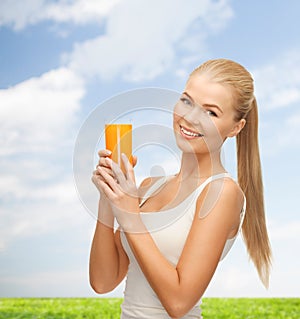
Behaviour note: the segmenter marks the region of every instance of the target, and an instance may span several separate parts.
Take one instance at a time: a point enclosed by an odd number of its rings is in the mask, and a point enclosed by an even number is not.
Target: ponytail
[[[265,287],[269,286],[269,277],[271,265],[271,249],[266,226],[265,214],[264,210],[263,189],[262,176],[260,159],[258,141],[258,115],[256,99],[254,98],[251,109],[246,117],[246,123],[244,127],[238,135],[236,140],[237,146],[238,181],[240,186],[245,194],[247,201],[247,207],[245,217],[242,228],[243,237],[246,244],[248,253],[254,264],[258,272],[259,276]]]
[[[194,70],[190,75],[199,74],[205,74],[209,76],[211,80],[222,85],[228,85],[232,88],[233,98],[233,105],[235,112],[235,119],[237,122],[244,118],[246,122],[245,126],[237,136],[236,140],[237,144],[237,156],[238,182],[246,197],[247,201],[246,213],[242,227],[243,238],[246,244],[248,253],[253,262],[264,285],[268,288],[271,263],[271,249],[266,226],[263,195],[263,188],[261,168],[258,141],[258,113],[256,101],[254,97],[254,85],[252,76],[243,66],[233,61],[226,59],[216,59],[207,61]]]

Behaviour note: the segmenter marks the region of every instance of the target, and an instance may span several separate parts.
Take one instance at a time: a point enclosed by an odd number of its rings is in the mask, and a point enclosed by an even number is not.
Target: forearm
[[[191,229],[183,250],[176,266],[170,263],[160,251],[156,245],[152,237],[147,231],[141,232],[139,234],[126,232],[127,240],[145,276],[171,318],[179,318],[185,315],[190,309],[194,307],[202,296],[208,285],[215,271],[217,266],[226,241],[227,232],[223,230],[223,234],[216,236],[212,233],[210,228],[201,224],[201,229],[198,223],[198,228]],[[222,224],[219,233],[221,233]],[[211,247],[215,247],[212,251]]]
[[[92,243],[90,255],[90,263],[89,267],[90,283],[94,290],[100,293],[105,292],[113,288],[118,277],[119,260],[118,251],[115,242],[115,237],[113,225],[114,220],[109,203],[106,200],[100,199],[98,209],[98,220],[96,226],[94,237]]]
[[[148,232],[144,232],[142,233],[126,233],[126,237],[137,260],[144,274],[152,288],[155,292],[163,305],[170,314],[173,314],[175,307],[181,303],[183,288],[180,281],[180,277],[176,267],[171,264],[160,252],[152,238]]]

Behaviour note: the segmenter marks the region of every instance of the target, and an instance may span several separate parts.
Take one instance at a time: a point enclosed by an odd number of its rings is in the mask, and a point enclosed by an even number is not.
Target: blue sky
[[[119,93],[138,88],[153,87],[170,89],[180,92],[190,71],[205,60],[218,57],[230,58],[246,66],[254,76],[260,116],[260,140],[265,189],[267,219],[274,256],[274,262],[269,291],[265,290],[259,281],[253,265],[249,262],[241,239],[237,241],[233,249],[220,266],[207,292],[207,296],[299,296],[300,260],[298,255],[300,227],[299,206],[300,119],[300,42],[299,1],[221,1],[199,0],[177,1],[97,0],[91,1],[1,0],[0,5],[0,162],[0,296],[95,296],[88,284],[88,257],[95,221],[82,205],[77,195],[73,179],[72,165],[75,140],[81,126],[94,108]],[[234,176],[234,140],[227,144],[226,163]],[[123,285],[121,286],[108,296],[121,296]]]

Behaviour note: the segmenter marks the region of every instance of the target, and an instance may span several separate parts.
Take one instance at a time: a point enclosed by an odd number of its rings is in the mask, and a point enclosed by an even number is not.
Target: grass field
[[[0,318],[3,319],[90,319],[120,319],[120,305],[122,302],[122,298],[24,298],[0,298]],[[274,298],[270,299],[238,298],[204,298],[202,306],[204,319],[300,319],[300,298],[290,298],[286,299]]]

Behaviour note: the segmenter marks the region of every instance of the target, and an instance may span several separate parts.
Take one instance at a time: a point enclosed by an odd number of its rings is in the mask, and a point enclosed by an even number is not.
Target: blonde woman
[[[126,172],[122,172],[119,166],[112,162],[109,157],[109,151],[103,150],[99,152],[100,159],[92,178],[100,193],[98,220],[90,254],[90,284],[97,293],[105,293],[111,291],[127,276],[121,319],[201,318],[201,299],[220,261],[227,254],[240,230],[242,231],[249,255],[253,262],[264,285],[268,286],[271,257],[271,251],[265,221],[263,190],[257,132],[258,128],[257,104],[254,94],[253,80],[249,72],[238,63],[224,59],[208,60],[191,73],[180,99],[174,108],[173,119],[173,128],[177,144],[182,152],[180,171],[175,175],[164,178],[147,178],[138,189],[135,182],[134,170],[127,158],[123,156]],[[238,183],[232,179],[223,166],[220,156],[222,146],[225,140],[231,137],[237,137]],[[114,218],[118,221],[120,228],[114,232]]]

